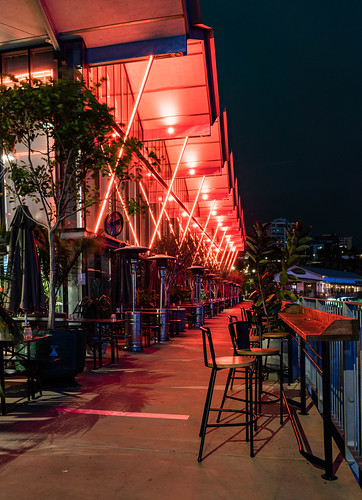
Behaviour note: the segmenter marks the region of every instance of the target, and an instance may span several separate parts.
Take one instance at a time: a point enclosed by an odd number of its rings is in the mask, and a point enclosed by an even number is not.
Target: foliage
[[[80,301],[76,307],[74,312],[81,314],[85,318],[97,318],[95,319],[109,318],[111,313],[112,305],[111,300],[109,296],[103,293],[102,283],[100,279],[95,279],[91,285],[90,296],[86,296]]]
[[[294,269],[292,274],[287,271],[293,266],[297,266],[302,260],[306,258],[305,252],[310,249],[308,243],[313,239],[305,235],[308,233],[309,229],[305,229],[300,222],[297,222],[296,227],[291,230],[286,232],[286,247],[281,249],[281,268],[279,282],[280,280],[280,288],[276,292],[276,297],[280,300],[289,300],[296,301],[297,297],[288,289],[288,284],[298,281],[298,278],[294,274],[302,275],[306,273],[303,269]]]
[[[6,309],[0,304],[0,326],[2,334],[4,338],[8,337],[10,341],[12,339],[17,343],[23,341],[23,332],[22,330],[8,313]]]
[[[177,284],[173,284],[171,288],[170,295],[170,303],[174,304],[185,303],[186,303],[191,301],[191,290],[189,287],[183,286]]]
[[[55,233],[56,273],[56,293],[58,293],[61,286],[68,283],[68,276],[81,255],[85,258],[94,251],[96,245],[93,240],[84,238],[75,240],[71,239],[62,239],[60,230]],[[34,230],[34,235],[40,261],[44,285],[49,284],[50,265],[49,252],[49,242],[47,234],[47,230],[37,224]]]
[[[129,198],[126,202],[126,207],[128,215],[130,216],[147,213],[148,207],[147,203],[144,199],[140,193],[136,198]]]
[[[138,308],[144,307],[147,308],[155,308],[158,300],[158,294],[153,290],[137,288],[136,291],[136,303]]]
[[[6,186],[13,201],[21,205],[29,201],[39,204],[44,219],[40,221],[35,221],[47,229],[49,242],[49,268],[50,294],[48,327],[53,327],[55,318],[56,268],[55,234],[65,219],[79,211],[85,211],[93,204],[99,200],[99,194],[94,181],[99,175],[104,176],[113,172],[120,181],[138,177],[140,172],[139,159],[142,155],[143,144],[137,139],[131,137],[125,141],[118,135],[113,133],[115,124],[109,109],[105,104],[100,104],[93,95],[94,89],[87,89],[83,81],[61,79],[57,81],[51,80],[45,82],[38,80],[18,81],[11,75],[12,85],[0,85],[0,148],[7,158],[6,173],[9,180]],[[18,159],[13,155],[19,144],[26,151],[26,155]],[[122,148],[123,154],[118,154]]]
[[[288,287],[291,283],[297,281],[296,277],[288,272],[289,267],[299,264],[305,256],[304,253],[310,247],[306,244],[312,239],[306,236],[308,230],[303,228],[302,223],[297,223],[296,227],[287,232],[286,244],[285,248],[276,248],[274,244],[273,239],[267,236],[267,225],[263,226],[261,223],[257,222],[253,227],[254,231],[253,237],[248,237],[247,242],[249,263],[253,266],[255,276],[252,281],[253,290],[249,297],[253,302],[254,315],[260,323],[264,317],[266,319],[268,331],[270,331],[273,324],[277,327],[278,321],[277,316],[282,304],[283,300],[295,301],[297,298]],[[280,286],[274,281],[274,274],[280,270]],[[304,270],[300,270],[298,274],[303,274]]]
[[[176,260],[170,261],[168,262],[164,281],[165,299],[165,307],[170,306],[170,300],[171,290],[176,281],[177,278],[180,273],[185,273],[187,268],[191,266],[193,261],[193,257],[196,251],[196,243],[191,237],[187,236],[184,239],[181,248],[179,245],[174,235],[171,234],[163,236],[157,240],[152,250],[157,254],[167,254],[176,257]]]
[[[266,317],[268,331],[271,331],[270,319],[276,315],[280,309],[280,301],[277,300],[274,294],[276,285],[273,281],[274,275],[271,269],[275,260],[276,248],[272,239],[267,236],[267,225],[263,225],[259,222],[256,222],[253,227],[254,232],[253,237],[248,236],[247,241],[247,254],[249,261],[249,265],[252,266],[253,276],[253,290],[249,298],[253,301],[254,318],[261,323],[262,317]]]

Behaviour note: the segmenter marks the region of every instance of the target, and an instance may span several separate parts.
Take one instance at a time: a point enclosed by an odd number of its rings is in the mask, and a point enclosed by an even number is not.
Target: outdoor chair
[[[158,315],[143,315],[141,322],[142,333],[144,341],[144,346],[148,348],[151,344],[151,342],[160,343],[161,327],[159,322],[160,320]]]
[[[230,322],[228,326],[235,355],[244,356],[254,356],[256,359],[257,367],[256,371],[257,377],[257,382],[255,386],[255,413],[261,414],[261,404],[280,402],[280,423],[282,426],[283,420],[283,345],[281,342],[281,349],[274,348],[252,347],[250,340],[250,330],[247,322],[242,321]],[[279,368],[278,372],[279,380],[279,395],[263,390],[263,381],[262,360],[270,356],[279,356]],[[227,379],[223,400],[221,405],[222,407],[227,396],[228,386],[230,384],[231,376]],[[269,400],[262,400],[262,394],[268,394],[273,399]]]
[[[253,411],[253,389],[252,385],[253,377],[253,372],[255,365],[255,359],[253,356],[245,357],[241,357],[237,355],[216,357],[213,344],[212,335],[210,329],[206,327],[201,327],[203,346],[204,363],[207,368],[211,368],[211,373],[203,414],[199,435],[201,439],[198,457],[198,462],[202,462],[202,456],[206,432],[207,428],[214,427],[227,427],[246,426],[246,440],[250,445],[250,456],[254,457],[253,440],[253,425],[255,418]],[[245,399],[246,403],[245,409],[228,409],[220,407],[216,408],[211,406],[216,377],[217,373],[224,369],[228,369],[229,373],[236,368],[244,368],[246,372]],[[213,423],[209,423],[209,415],[211,411],[220,413],[225,412],[232,414],[238,413],[245,415],[245,422],[226,421]],[[239,401],[243,401],[237,397],[231,399]]]
[[[168,320],[169,334],[172,338],[173,337],[178,334],[179,336],[181,319],[177,319],[177,311],[171,310],[169,311],[168,312],[169,316]]]
[[[228,387],[230,383],[230,390],[233,390],[234,381],[237,380],[245,380],[245,377],[244,370],[239,370],[235,369],[228,373],[227,387]],[[235,322],[239,320],[238,319],[236,315],[228,315],[229,323]],[[225,396],[226,392],[223,397],[223,402],[227,396],[226,395]],[[234,350],[234,354],[236,354],[235,352]]]

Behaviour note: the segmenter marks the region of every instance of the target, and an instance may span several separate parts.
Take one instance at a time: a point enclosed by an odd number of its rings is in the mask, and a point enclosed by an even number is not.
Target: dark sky
[[[242,198],[247,227],[257,220],[265,222],[277,217],[284,217],[291,221],[300,220],[306,225],[312,225],[312,234],[333,233],[353,237],[353,243],[362,249],[362,227],[361,218],[362,194],[362,1],[274,0],[201,0],[202,23],[214,27],[221,106],[227,108],[230,145],[233,151],[236,173]]]

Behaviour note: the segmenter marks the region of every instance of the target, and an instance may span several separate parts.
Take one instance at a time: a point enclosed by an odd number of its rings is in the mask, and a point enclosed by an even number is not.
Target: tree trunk
[[[55,277],[56,279],[55,260],[55,234],[53,230],[48,230],[49,246],[50,275],[49,278],[49,300],[48,323],[48,329],[54,329],[55,325],[56,298],[56,284]]]

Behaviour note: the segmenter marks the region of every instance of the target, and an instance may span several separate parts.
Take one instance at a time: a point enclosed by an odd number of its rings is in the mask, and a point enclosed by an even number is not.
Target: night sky
[[[312,226],[311,234],[335,233],[346,236],[353,236],[353,243],[362,250],[362,225],[361,221],[362,193],[362,140],[362,1],[254,0],[225,1],[201,0],[202,23],[214,27],[221,106],[227,108],[230,146],[234,154],[234,162],[244,209],[246,225],[250,227],[256,220],[265,222],[277,217],[285,217],[290,221],[301,220],[305,225]]]

